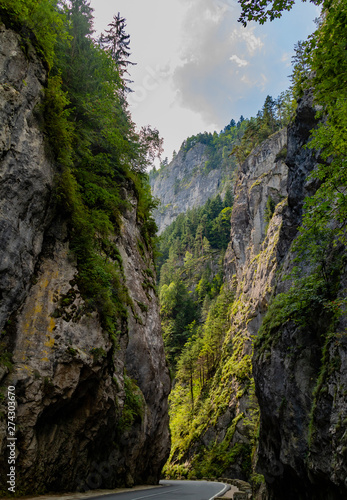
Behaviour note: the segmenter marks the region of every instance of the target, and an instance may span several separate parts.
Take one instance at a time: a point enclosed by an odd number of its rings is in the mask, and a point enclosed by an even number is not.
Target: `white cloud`
[[[130,35],[131,60],[138,65],[129,67],[130,77],[135,82],[130,86],[138,92],[128,95],[132,105],[133,120],[140,127],[148,124],[158,128],[165,140],[166,150],[165,155],[171,157],[170,150],[177,149],[185,138],[200,131],[220,130],[233,118],[254,116],[262,106],[267,93],[275,97],[288,87],[289,60],[294,44],[314,30],[314,25],[311,20],[316,16],[315,6],[308,2],[295,5],[292,12],[285,13],[282,19],[260,26],[252,22],[244,29],[237,21],[241,8],[236,0],[171,0],[167,3],[160,0],[117,0],[116,4],[107,0],[91,0],[96,16],[95,28],[99,31],[103,30],[118,11],[127,19],[127,31]]]
[[[280,59],[282,63],[284,63],[286,67],[290,67],[291,66],[291,62],[292,54],[293,53],[286,52],[282,53],[281,59]]]
[[[265,92],[266,89],[266,85],[269,81],[265,74],[261,73],[263,74],[260,74],[260,77],[258,81],[258,87],[260,88],[262,92]]]
[[[240,58],[236,55],[232,55],[229,59],[230,61],[234,61],[239,67],[243,67],[248,65],[249,63],[249,62],[245,60]]]
[[[264,43],[260,37],[255,36],[254,32],[256,27],[250,27],[244,28],[239,26],[235,29],[234,29],[230,37],[233,44],[242,42],[245,42],[246,47],[247,51],[250,56],[254,56],[256,52],[260,50],[264,45]]]

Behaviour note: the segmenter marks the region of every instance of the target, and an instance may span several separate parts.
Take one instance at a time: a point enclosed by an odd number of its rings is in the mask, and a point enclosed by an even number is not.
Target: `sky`
[[[91,0],[90,4],[94,11],[94,28],[97,34],[103,31],[118,12],[126,19],[126,31],[130,36],[131,61],[137,64],[129,67],[132,92],[127,95],[132,118],[138,128],[148,125],[159,130],[160,135],[164,140],[164,152],[161,159],[167,156],[170,162],[174,150],[178,151],[184,139],[200,132],[220,132],[233,118],[237,122],[242,114],[246,119],[256,115],[268,94],[275,98],[290,86],[291,59],[294,54],[294,46],[299,40],[303,40],[315,30],[314,19],[319,16],[319,9],[309,2],[297,4],[280,19],[260,25],[254,22],[249,23],[245,29],[238,21],[240,7],[236,0]]]

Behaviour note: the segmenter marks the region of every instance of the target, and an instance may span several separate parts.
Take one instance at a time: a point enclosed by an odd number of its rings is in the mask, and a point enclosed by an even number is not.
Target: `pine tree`
[[[136,63],[129,61],[130,51],[130,35],[125,32],[126,23],[125,18],[121,17],[120,13],[114,16],[113,22],[108,25],[111,28],[107,30],[101,36],[99,42],[102,47],[110,52],[111,55],[116,64],[119,73],[123,81],[128,84],[133,82],[131,80],[124,77],[125,73],[128,73],[127,69],[128,65],[135,65]],[[131,89],[125,85],[124,89],[130,93]]]
[[[271,96],[267,94],[262,110],[262,128],[269,129],[270,133],[274,133],[276,124],[275,115],[275,102]]]
[[[93,34],[93,18],[92,14],[93,10],[89,5],[88,0],[71,0],[69,7],[64,3],[64,10],[66,17],[66,24],[71,41],[69,45],[65,40],[59,40],[56,49],[59,68],[62,74],[64,86],[64,90],[68,90],[70,99],[75,108],[75,113],[79,114],[80,109],[75,107],[80,100],[80,96],[91,91],[91,87],[94,83],[90,77],[95,63],[93,56],[91,35]]]
[[[233,192],[231,187],[230,184],[226,191],[224,199],[224,208],[228,207],[232,207],[233,205]]]

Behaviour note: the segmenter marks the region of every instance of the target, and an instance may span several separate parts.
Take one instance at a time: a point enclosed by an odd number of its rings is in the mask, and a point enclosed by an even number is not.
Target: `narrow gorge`
[[[138,132],[129,112],[126,72],[112,48],[112,29],[95,41],[92,36],[92,10],[86,0],[73,0],[62,5],[46,0],[2,0],[0,10],[0,497],[65,493],[159,484],[160,479],[234,480],[241,488],[234,498],[260,500],[341,500],[347,497],[346,174],[345,170],[347,113],[345,82],[334,60],[344,64],[345,46],[332,40],[344,40],[347,10],[340,0],[327,1],[315,38],[294,69],[292,89],[275,100],[268,95],[256,118],[233,120],[219,133],[201,133],[187,138],[172,159],[151,170],[153,157],[162,150],[158,131],[144,127]],[[119,13],[117,27],[125,28]]]

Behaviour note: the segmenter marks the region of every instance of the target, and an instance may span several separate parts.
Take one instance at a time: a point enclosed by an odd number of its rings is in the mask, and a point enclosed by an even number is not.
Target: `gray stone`
[[[83,490],[157,482],[169,452],[168,409],[167,397],[170,389],[170,380],[166,364],[160,325],[158,300],[153,289],[143,287],[144,277],[149,267],[154,274],[153,256],[149,250],[140,255],[138,241],[145,247],[136,217],[136,198],[129,187],[124,186],[124,196],[129,200],[129,207],[123,214],[120,233],[113,237],[123,260],[125,283],[133,303],[128,312],[128,323],[119,336],[116,348],[102,329],[98,312],[88,311],[76,281],[77,269],[74,257],[70,249],[67,222],[57,213],[51,195],[58,166],[54,163],[35,109],[41,104],[46,75],[43,67],[32,46],[24,56],[19,36],[1,25],[0,30],[0,202],[0,302],[0,326],[4,331],[1,346],[12,354],[13,368],[0,367],[1,386],[14,385],[17,399],[17,428],[16,487],[20,492]],[[133,379],[137,386],[136,395],[142,403],[142,416],[137,416],[127,429],[120,425],[126,397],[124,375]],[[7,470],[7,429],[3,418],[0,422],[0,470]],[[69,293],[72,300],[63,308],[63,299]],[[2,402],[0,410],[6,412],[6,407]]]
[[[347,345],[344,334],[346,326],[346,314],[333,326],[337,335],[335,341],[330,342],[325,355],[329,367],[322,379],[319,395],[314,405],[314,393],[322,366],[323,338],[327,335],[330,320],[323,307],[315,325],[302,328],[291,321],[279,328],[278,339],[264,357],[255,351],[253,366],[257,397],[260,405],[261,417],[258,453],[259,459],[259,471],[265,476],[269,500],[281,499],[286,500],[296,499],[335,500],[347,497],[346,436],[347,408],[346,398],[347,382]],[[282,227],[277,244],[278,254],[282,264],[282,270],[276,279],[275,288],[276,294],[286,291],[291,283],[282,279],[296,264],[290,249],[301,221],[303,203],[305,196],[312,194],[318,186],[317,182],[307,181],[307,177],[317,164],[317,155],[305,147],[311,130],[317,125],[311,93],[307,93],[299,102],[295,120],[288,130],[288,155],[286,161],[289,167],[288,188],[288,205],[284,210]],[[345,270],[340,277],[338,299],[345,295],[347,278]],[[333,259],[342,249],[338,246],[331,249],[331,255],[327,255],[326,259]],[[302,264],[303,272],[309,274],[310,270],[307,264]]]
[[[204,167],[208,158],[206,154],[206,146],[199,142],[186,153],[181,150],[168,166],[151,182],[152,194],[160,200],[160,205],[154,212],[154,216],[160,233],[173,222],[180,213],[185,213],[188,209],[204,205],[207,200],[223,190],[222,181],[227,178],[227,174],[220,169],[214,169],[207,173],[204,172]]]

